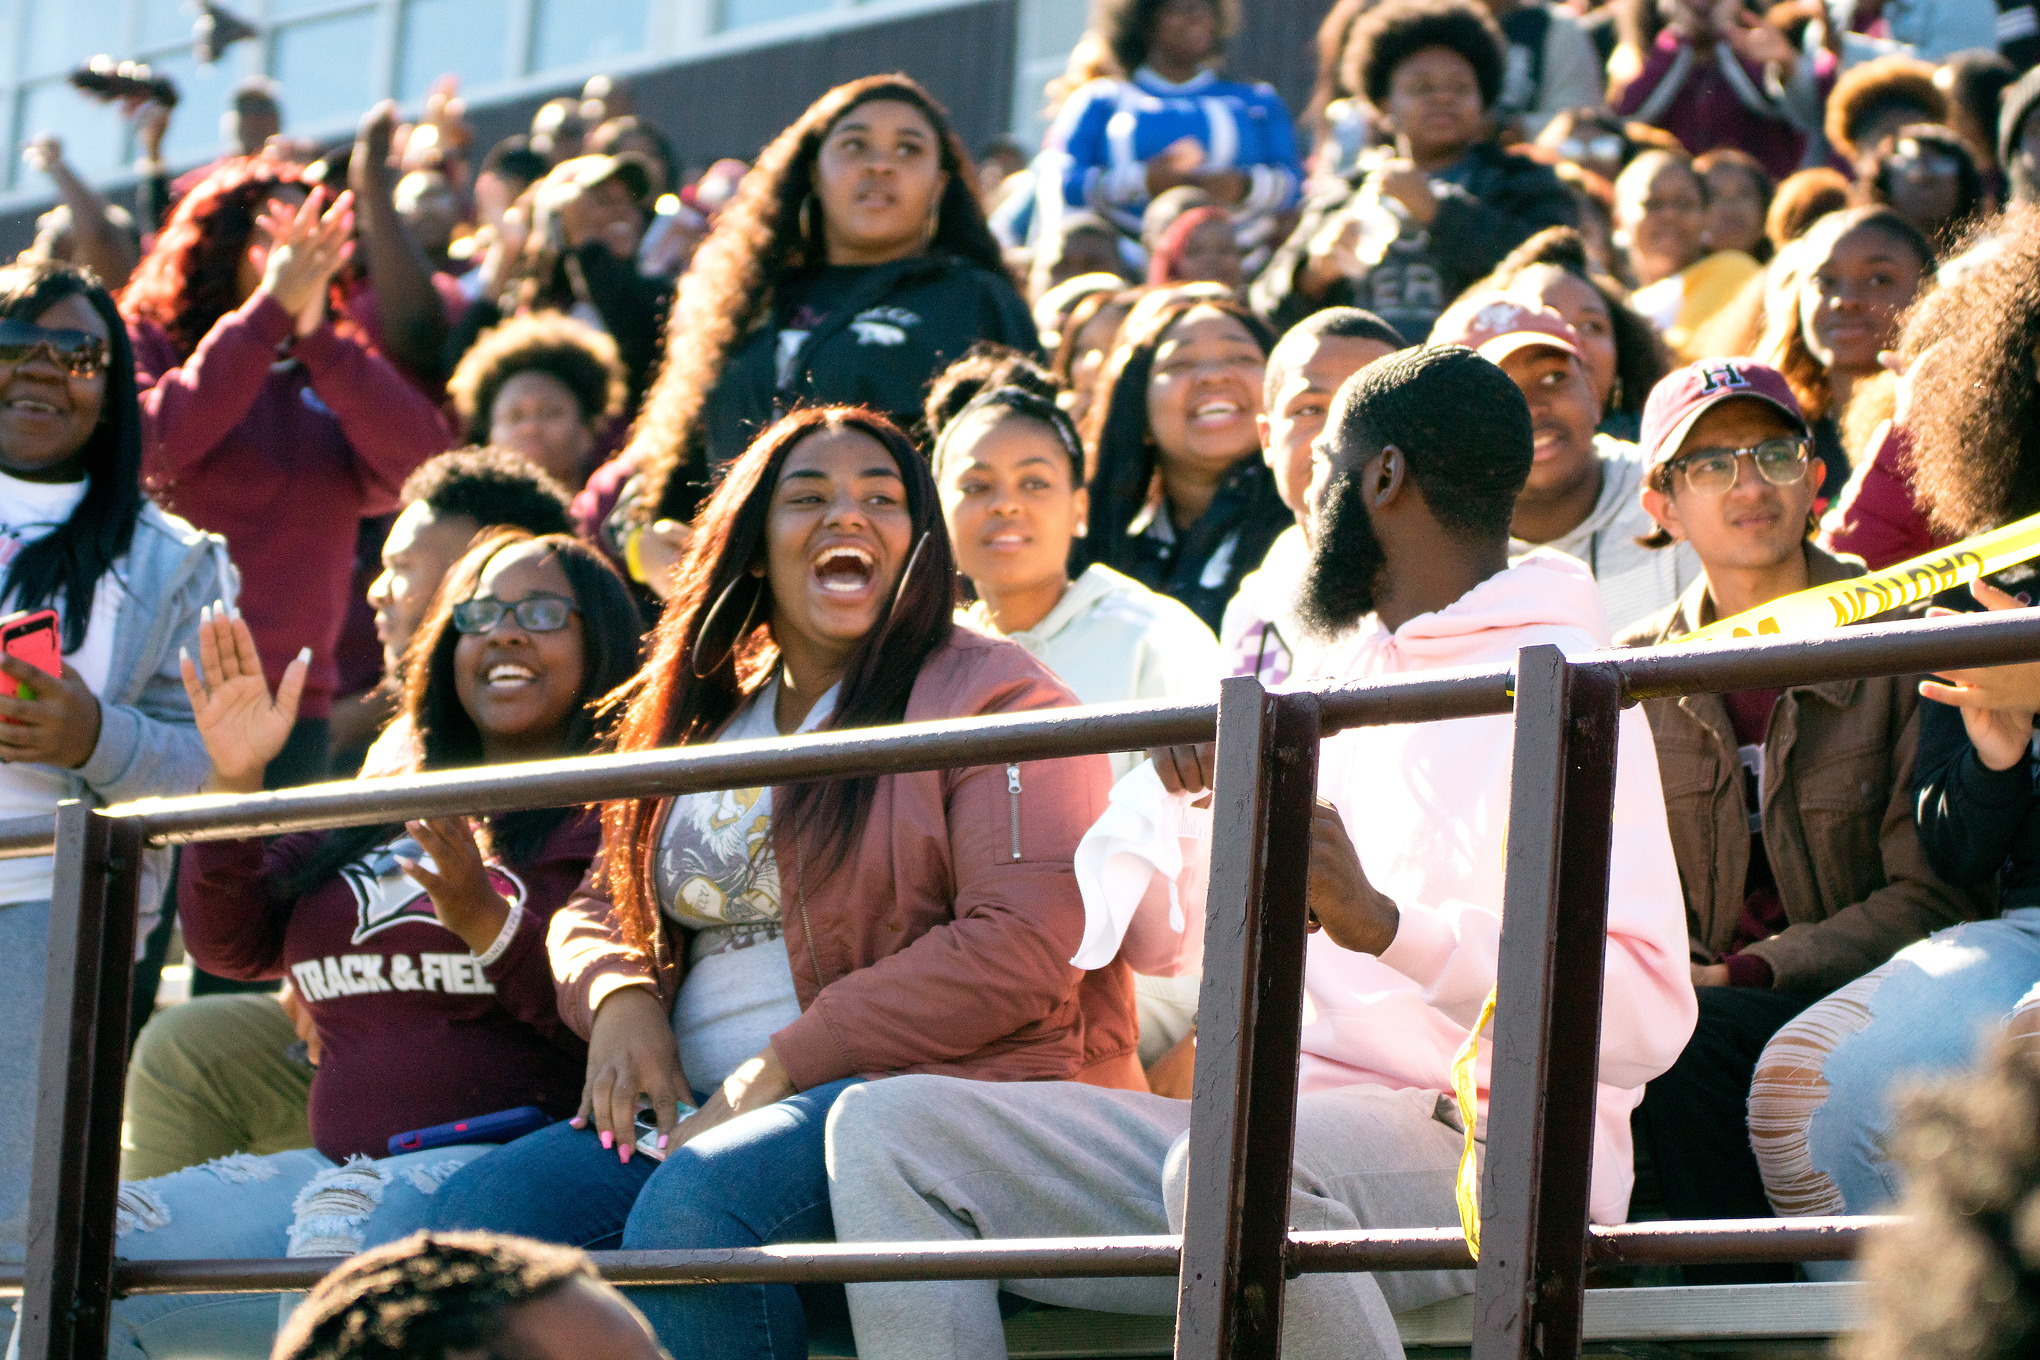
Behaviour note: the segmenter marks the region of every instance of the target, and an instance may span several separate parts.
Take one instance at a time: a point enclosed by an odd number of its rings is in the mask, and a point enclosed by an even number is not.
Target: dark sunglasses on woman
[[[17,365],[26,362],[39,351],[45,352],[55,366],[78,378],[97,377],[105,371],[108,360],[106,341],[81,330],[47,328],[19,319],[0,319],[0,364]]]

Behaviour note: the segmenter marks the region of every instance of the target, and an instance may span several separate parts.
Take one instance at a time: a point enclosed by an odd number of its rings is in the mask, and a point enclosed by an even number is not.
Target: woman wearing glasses
[[[0,574],[0,611],[55,610],[63,674],[51,677],[12,658],[0,660],[12,697],[0,697],[0,820],[51,814],[59,800],[87,796],[107,803],[196,791],[207,765],[177,673],[177,649],[193,638],[203,604],[233,594],[235,577],[222,542],[147,502],[139,485],[143,435],[127,338],[112,298],[79,270],[45,262],[0,267]],[[0,1014],[11,1040],[0,1047],[0,1087],[16,1094],[0,1106],[0,1259],[20,1261],[24,1244],[53,863],[45,857],[0,862]],[[143,862],[143,934],[149,929],[169,864],[168,851],[154,851]]]
[[[577,1120],[538,1132],[459,1173],[434,1196],[431,1227],[485,1227],[589,1247],[705,1248],[833,1238],[823,1132],[832,1103],[851,1084],[906,1072],[942,1072],[990,1081],[1078,1081],[1142,1092],[1130,975],[1122,962],[1088,975],[1070,967],[1085,921],[1071,862],[1079,839],[1102,809],[1111,773],[1102,755],[621,801],[606,807],[602,865],[556,921],[550,939],[561,1014],[589,1043],[588,1083]],[[1073,703],[1073,695],[1018,645],[952,622],[957,572],[929,465],[895,426],[867,410],[806,407],[776,422],[733,464],[704,507],[644,670],[632,684],[616,744],[632,751],[1048,709]],[[636,1299],[674,1356],[806,1358],[802,1297],[792,1286],[749,1285],[646,1291]]]
[[[321,1053],[308,1108],[314,1147],[260,1157],[238,1154],[120,1189],[117,1252],[134,1259],[345,1255],[414,1229],[439,1181],[492,1146],[455,1137],[451,1144],[389,1158],[394,1136],[535,1106],[535,1122],[571,1115],[580,1096],[586,1050],[558,1016],[545,942],[548,921],[581,880],[600,840],[593,816],[558,808],[189,846],[182,857],[180,907],[188,950],[202,967],[239,980],[289,979],[312,1017]],[[638,658],[638,615],[626,584],[598,553],[575,539],[498,530],[454,565],[409,654],[403,712],[421,736],[421,770],[442,770],[587,753],[598,745],[597,701],[631,676]],[[181,667],[210,767],[209,791],[254,793],[291,730],[310,666],[304,651],[288,663],[273,699],[252,631],[236,610],[212,607]],[[214,1353],[264,1355],[278,1315],[274,1301],[166,1298],[122,1302],[110,1354],[126,1357],[179,1353],[180,1337],[205,1336]]]
[[[1769,1211],[1750,1138],[1764,1131],[1743,1116],[1758,1058],[1774,1032],[1818,998],[1881,964],[1901,947],[1980,912],[1979,900],[1939,877],[1928,864],[1912,819],[1912,773],[1920,732],[1915,676],[1646,701],[1686,905],[1699,1024],[1677,1064],[1647,1087],[1637,1118],[1673,1218],[1765,1217]],[[1654,389],[1644,414],[1645,504],[1666,541],[1687,542],[1704,572],[1676,605],[1622,638],[1629,645],[1659,644],[1799,590],[1862,575],[1860,563],[1830,556],[1809,541],[1814,496],[1822,476],[1796,396],[1781,374],[1748,359],[1702,361],[1672,373]]]

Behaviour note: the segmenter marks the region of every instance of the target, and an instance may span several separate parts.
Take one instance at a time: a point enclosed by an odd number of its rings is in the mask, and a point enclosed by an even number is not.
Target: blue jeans
[[[164,1176],[120,1185],[116,1253],[127,1260],[157,1260],[344,1255],[394,1240],[422,1226],[432,1195],[458,1170],[496,1151],[490,1145],[461,1145],[378,1159],[356,1158],[341,1167],[311,1148],[257,1157],[240,1152]],[[141,1295],[115,1301],[109,1348],[111,1360],[227,1360],[231,1357],[260,1360],[268,1355],[281,1314],[287,1314],[297,1295]]]
[[[1768,1197],[1780,1216],[1863,1214],[1883,1211],[1898,1198],[1899,1186],[1885,1153],[1893,1117],[1892,1091],[1912,1081],[1965,1070],[1977,1061],[1983,1042],[2002,1029],[2013,1013],[2040,1002],[2040,908],[2018,908],[1997,919],[1958,924],[1907,947],[1886,963],[1810,1007],[1778,1032],[1764,1050],[1749,1097],[1749,1127]]]
[[[431,1204],[432,1226],[513,1232],[590,1249],[693,1249],[834,1240],[823,1140],[827,1115],[839,1094],[857,1081],[846,1079],[814,1088],[719,1126],[674,1151],[662,1164],[637,1155],[626,1165],[592,1133],[560,1124],[528,1136],[451,1177]],[[807,1332],[800,1291],[786,1284],[647,1288],[627,1290],[670,1353],[696,1360],[769,1357],[773,1360],[806,1360]]]

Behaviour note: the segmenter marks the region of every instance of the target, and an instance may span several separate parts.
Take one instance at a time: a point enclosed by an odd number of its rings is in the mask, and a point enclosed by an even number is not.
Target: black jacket
[[[1083,562],[1099,561],[1186,605],[1217,634],[1227,605],[1248,573],[1257,568],[1276,538],[1296,521],[1292,512],[1281,499],[1265,460],[1257,453],[1242,459],[1225,477],[1205,513],[1180,535],[1167,522],[1167,505],[1158,504],[1124,524],[1082,546]],[[1162,520],[1163,533],[1131,531],[1131,524],[1151,525]]]
[[[1428,228],[1428,253],[1440,276],[1441,308],[1469,286],[1490,272],[1510,250],[1540,229],[1558,225],[1577,225],[1577,208],[1570,191],[1548,166],[1505,151],[1491,141],[1474,144],[1459,162],[1431,182],[1440,201],[1437,215]],[[1280,331],[1323,307],[1344,305],[1380,309],[1364,281],[1340,280],[1321,298],[1309,299],[1296,292],[1296,278],[1306,263],[1309,245],[1332,215],[1347,207],[1372,165],[1365,163],[1341,181],[1311,195],[1295,230],[1278,250],[1250,292],[1254,308]],[[1424,334],[1405,334],[1411,344],[1423,343]]]
[[[689,474],[669,487],[662,514],[685,521],[712,475],[737,457],[764,427],[796,406],[846,404],[873,407],[910,432],[918,426],[927,388],[946,366],[977,340],[995,341],[1034,355],[1040,347],[1029,310],[1006,276],[953,256],[930,254],[870,267],[808,333],[791,358],[785,383],[780,382],[780,336],[805,295],[801,277],[783,283],[771,317],[734,351],[705,407],[703,446],[691,451]]]

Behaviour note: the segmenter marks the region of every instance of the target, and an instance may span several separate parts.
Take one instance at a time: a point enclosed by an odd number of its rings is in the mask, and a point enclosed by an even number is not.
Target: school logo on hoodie
[[[339,875],[352,891],[357,907],[357,921],[351,943],[362,944],[375,935],[407,921],[439,922],[430,899],[424,888],[403,871],[398,858],[408,859],[429,869],[437,867],[415,839],[404,836],[370,852],[342,869]],[[514,874],[493,862],[485,865],[493,887],[512,908],[523,904],[526,888]]]
[[[908,330],[920,323],[921,319],[916,313],[903,308],[888,306],[879,306],[860,312],[849,325],[860,345],[900,346],[908,340]]]

